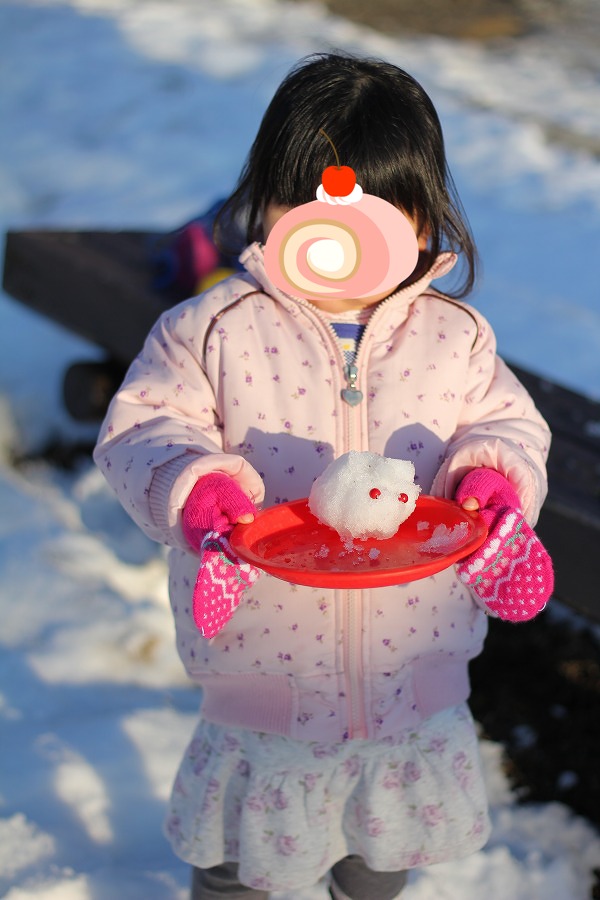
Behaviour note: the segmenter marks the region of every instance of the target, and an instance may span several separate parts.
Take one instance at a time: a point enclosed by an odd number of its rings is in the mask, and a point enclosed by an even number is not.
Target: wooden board
[[[152,284],[151,243],[160,240],[161,234],[156,232],[62,231],[9,231],[6,240],[3,285],[6,292],[29,307],[105,349],[111,358],[127,365],[140,350],[144,339],[159,314],[172,303],[172,298],[157,291]]]
[[[549,493],[535,530],[552,556],[555,568],[556,596],[577,611],[600,620],[600,403],[514,365],[510,366],[531,394],[539,410],[549,423],[553,436],[548,463]]]

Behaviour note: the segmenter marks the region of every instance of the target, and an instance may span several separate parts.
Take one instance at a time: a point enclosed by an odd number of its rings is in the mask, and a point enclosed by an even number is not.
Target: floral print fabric
[[[205,868],[227,861],[239,861],[239,878],[252,888],[272,891],[305,887],[316,883],[338,860],[351,853],[360,854],[372,870],[393,871],[440,862],[469,854],[481,848],[489,835],[487,806],[474,725],[468,708],[462,704],[431,717],[417,730],[406,730],[395,737],[374,741],[353,740],[343,744],[295,741],[282,736],[222,727],[201,720],[188,747],[174,785],[166,831],[176,853],[192,865]]]

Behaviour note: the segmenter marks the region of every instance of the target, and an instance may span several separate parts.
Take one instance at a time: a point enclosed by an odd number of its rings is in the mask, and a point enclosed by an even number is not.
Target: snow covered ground
[[[289,66],[301,55],[333,46],[387,57],[415,73],[432,94],[445,126],[450,161],[484,260],[484,281],[474,301],[492,320],[507,358],[600,399],[600,292],[595,264],[600,241],[600,60],[587,44],[568,36],[537,36],[490,50],[442,39],[393,40],[327,16],[320,6],[271,0],[0,0],[0,230],[30,226],[174,228],[231,188],[266,103]],[[195,719],[199,696],[186,682],[175,654],[162,550],[148,542],[127,519],[91,463],[65,474],[40,461],[15,469],[11,454],[35,449],[52,435],[89,437],[89,430],[68,421],[60,405],[60,381],[66,363],[96,355],[97,350],[0,294],[0,720],[0,895],[13,900],[177,900],[186,896],[187,873],[161,836],[161,819],[172,776]],[[600,865],[600,838],[590,825],[559,804],[519,807],[501,771],[501,747],[483,741],[495,829],[488,847],[470,859],[413,873],[406,900],[582,900],[589,897],[592,867]],[[304,896],[324,900],[322,885]]]

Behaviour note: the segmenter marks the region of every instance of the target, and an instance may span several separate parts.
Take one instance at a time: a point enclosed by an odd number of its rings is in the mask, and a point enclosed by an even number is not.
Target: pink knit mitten
[[[223,474],[215,473],[200,478],[190,494],[183,509],[182,528],[186,539],[192,548],[200,552],[200,565],[193,593],[193,614],[195,622],[204,637],[210,638],[219,632],[230,619],[238,605],[244,590],[257,579],[260,571],[253,566],[242,562],[232,551],[228,538],[239,517],[246,514],[255,514],[257,509],[233,479]]]
[[[488,537],[477,550],[458,564],[457,569],[460,580],[469,585],[490,610],[500,618],[514,622],[530,620],[544,608],[553,591],[554,579],[551,559],[535,533],[527,523],[520,509],[519,498],[507,479],[494,470],[486,468],[477,468],[468,473],[458,487],[454,498],[461,504],[469,497],[475,497],[480,505],[480,513],[488,528]]]

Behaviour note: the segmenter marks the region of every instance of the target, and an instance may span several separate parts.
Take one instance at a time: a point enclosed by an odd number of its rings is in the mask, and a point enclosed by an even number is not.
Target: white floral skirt
[[[446,861],[473,853],[485,844],[490,829],[476,733],[469,709],[464,705],[443,711],[425,721],[418,730],[406,730],[397,736],[376,741],[352,740],[342,744],[295,741],[281,736],[223,727],[201,720],[185,755],[174,784],[165,830],[176,854],[192,865],[205,868],[227,861],[239,861],[239,879],[248,886],[269,891],[297,889],[315,884],[335,862],[349,854],[359,854],[373,870],[394,871]]]

